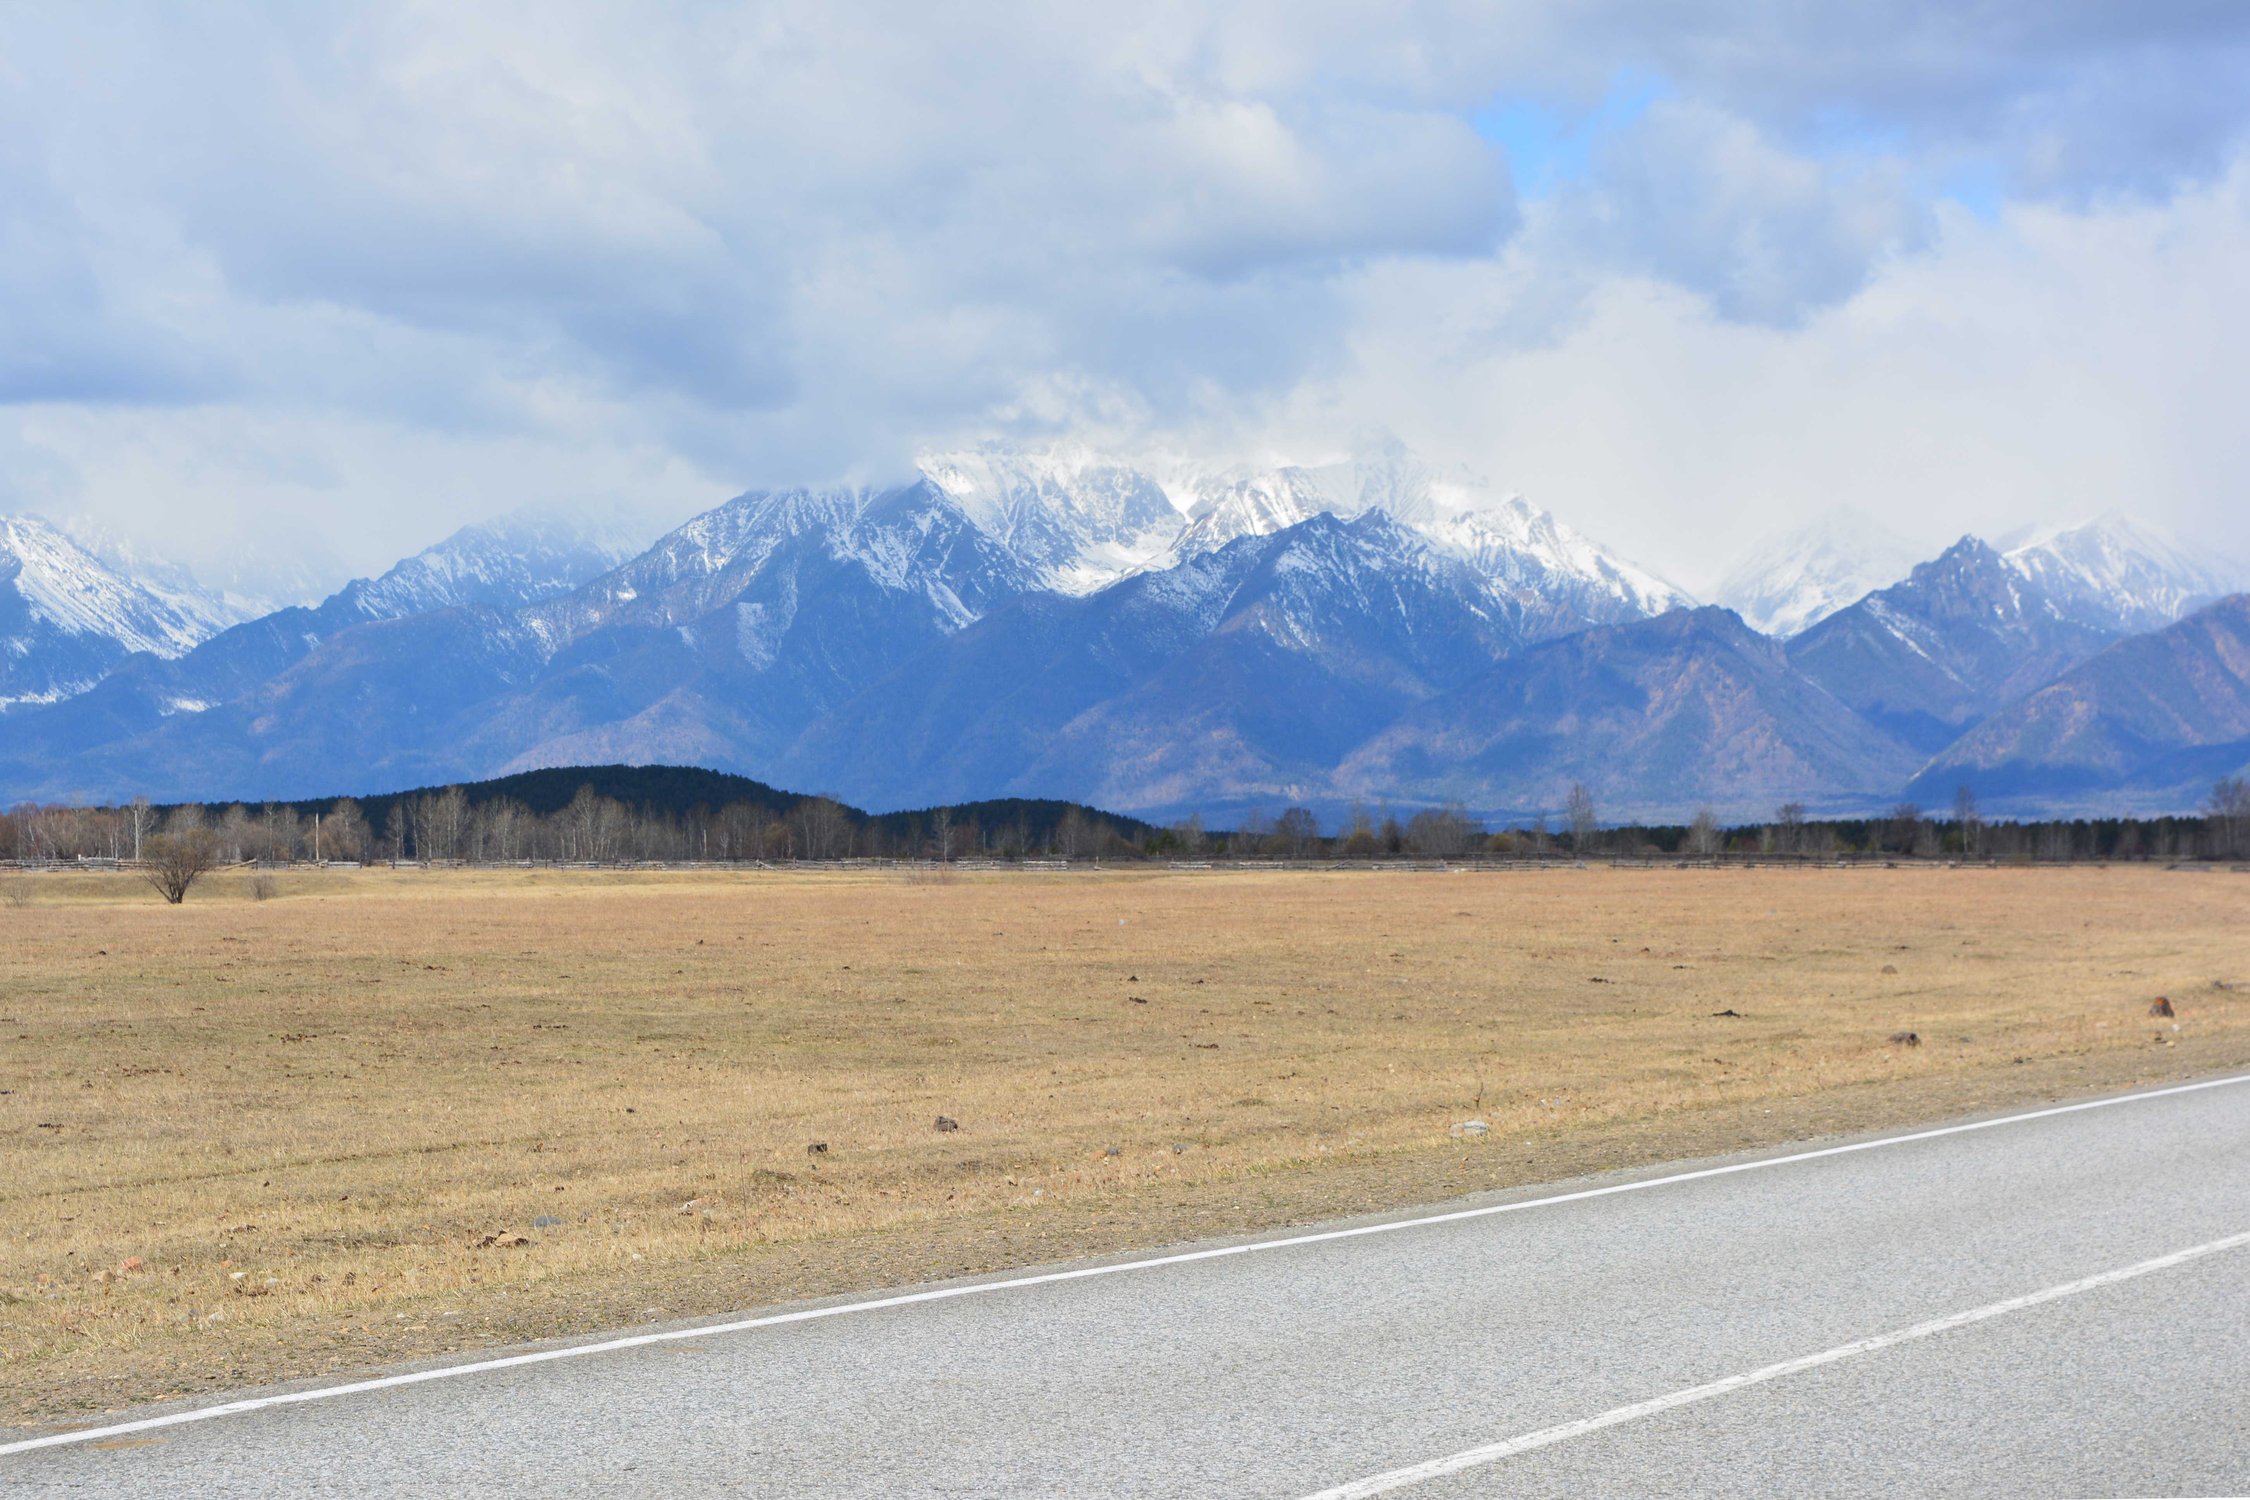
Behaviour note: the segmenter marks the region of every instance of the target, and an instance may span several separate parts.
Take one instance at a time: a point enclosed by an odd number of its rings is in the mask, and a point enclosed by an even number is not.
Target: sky
[[[2119,508],[2207,549],[2249,556],[2250,6],[2229,0],[1801,4],[1786,0],[1084,6],[763,4],[0,4],[0,509],[73,520],[209,576],[322,584],[379,568],[462,524],[528,505],[626,513],[652,532],[748,487],[904,476],[916,451],[968,442],[1082,440],[1121,452],[1309,463],[1390,433],[1434,463],[1532,501],[1692,589],[1770,532],[1851,505],[1928,544]]]

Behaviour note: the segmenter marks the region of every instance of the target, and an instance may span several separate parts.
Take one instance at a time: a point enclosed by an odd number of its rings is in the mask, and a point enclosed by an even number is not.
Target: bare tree
[[[804,858],[826,860],[848,856],[851,827],[850,814],[833,795],[822,794],[800,801],[793,810],[793,818],[802,837],[801,853]]]
[[[1959,836],[1962,856],[1970,858],[1976,857],[1982,842],[1982,821],[1976,795],[1973,789],[1965,783],[1957,787],[1954,802],[1954,822]]]
[[[2222,858],[2239,858],[2250,852],[2250,780],[2238,775],[2224,778],[2217,782],[2210,797],[2208,807],[2210,828],[2215,854]]]
[[[718,843],[717,856],[725,861],[760,860],[766,857],[768,832],[773,823],[771,811],[761,804],[736,802],[722,808],[714,824]],[[523,816],[528,827],[532,816],[526,808]]]
[[[327,811],[322,824],[322,857],[342,861],[359,861],[366,856],[370,833],[366,818],[360,806],[355,800],[347,798],[338,801]]]
[[[937,858],[940,862],[950,862],[952,855],[952,842],[953,812],[952,807],[939,807],[930,815],[930,827]]]
[[[219,857],[228,862],[241,862],[246,856],[246,850],[252,838],[254,826],[248,811],[241,804],[231,804],[221,813],[215,831]]]
[[[450,786],[437,793],[416,798],[412,816],[413,837],[416,857],[422,861],[463,858],[470,823],[469,807],[465,792],[458,786]]]
[[[132,859],[138,863],[143,857],[144,840],[154,827],[154,814],[149,798],[144,794],[134,797],[125,812],[126,821],[132,840]]]
[[[1483,829],[1468,817],[1466,810],[1459,802],[1450,802],[1438,808],[1426,809],[1415,814],[1409,822],[1406,835],[1409,847],[1418,855],[1435,858],[1456,858],[1467,852],[1470,844],[1482,838]]]
[[[1773,828],[1773,840],[1776,852],[1785,855],[1794,855],[1804,852],[1803,844],[1806,810],[1803,803],[1791,801],[1777,807]]]
[[[555,825],[562,856],[565,860],[601,863],[612,862],[621,856],[631,816],[622,804],[594,792],[590,785],[583,785],[556,817]]]
[[[1348,826],[1341,841],[1340,852],[1345,858],[1360,859],[1371,858],[1379,850],[1374,826],[1364,803],[1355,800],[1351,809]]]
[[[478,804],[469,815],[465,854],[471,859],[514,863],[529,856],[534,817],[525,805],[513,798],[494,798]]]
[[[1310,809],[1300,806],[1293,806],[1285,809],[1276,825],[1276,833],[1290,858],[1303,858],[1319,840],[1318,820]]]
[[[1689,828],[1689,844],[1692,851],[1699,858],[1713,858],[1719,853],[1722,841],[1721,829],[1714,811],[1708,805],[1698,809]]]
[[[1571,787],[1566,803],[1565,816],[1570,827],[1573,854],[1583,857],[1591,848],[1599,828],[1597,810],[1591,793],[1581,781]]]
[[[1910,801],[1901,801],[1892,808],[1887,818],[1883,838],[1884,847],[1887,851],[1903,854],[1912,854],[1917,844],[1922,820],[1922,808]]]
[[[144,876],[169,904],[180,904],[196,880],[216,863],[215,839],[208,831],[198,827],[176,834],[167,833],[149,838],[144,845]]]
[[[277,862],[290,862],[297,858],[305,840],[305,823],[291,807],[268,804],[261,809],[264,843],[262,857]]]

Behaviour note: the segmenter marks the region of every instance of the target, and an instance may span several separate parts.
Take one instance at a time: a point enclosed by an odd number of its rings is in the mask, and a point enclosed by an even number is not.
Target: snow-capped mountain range
[[[57,701],[88,689],[135,651],[167,658],[179,656],[242,617],[225,600],[174,580],[127,576],[55,526],[32,516],[0,517],[0,708]]]
[[[2061,616],[2099,630],[2133,632],[2156,629],[2250,582],[2250,570],[2196,559],[2154,529],[2113,510],[2086,521],[2024,529],[1994,543],[2000,558]],[[1765,542],[1742,560],[1719,585],[1713,596],[1762,632],[1784,638],[1796,636],[1879,590],[1903,580],[1925,553],[1900,535],[1860,512],[1844,508]]]
[[[921,475],[1058,593],[1085,594],[1135,572],[1169,567],[1245,536],[1271,535],[1323,514],[1350,521],[1378,509],[1468,562],[1527,605],[1550,604],[1597,621],[1637,617],[1690,602],[1682,591],[1591,542],[1520,496],[1497,494],[1466,480],[1447,478],[1391,442],[1363,456],[1312,466],[1207,468],[1174,464],[1137,468],[1074,446],[1029,452],[995,447],[925,455],[919,462]]]
[[[1572,779],[1612,777],[1600,794],[1616,809],[1654,817],[1702,800],[1747,815],[1778,796],[1834,808],[1881,806],[1954,741],[2124,637],[2171,623],[2228,588],[2229,575],[2115,515],[1987,544],[1967,537],[1927,564],[1866,517],[1836,516],[1746,559],[1721,592],[1745,617],[1707,607],[1528,503],[1380,444],[1354,459],[1294,467],[1135,463],[1076,445],[931,452],[904,484],[749,492],[655,540],[528,514],[471,528],[319,603],[236,621],[211,598],[124,574],[34,521],[0,529],[0,796],[308,796],[599,761],[699,763],[886,806],[1000,795],[1064,796],[1150,815],[1392,796],[1503,813],[1545,809]]]

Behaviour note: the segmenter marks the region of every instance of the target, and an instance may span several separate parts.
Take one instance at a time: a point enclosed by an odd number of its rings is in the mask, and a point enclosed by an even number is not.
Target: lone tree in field
[[[208,831],[198,828],[175,834],[165,834],[148,839],[145,844],[144,876],[170,904],[180,904],[195,881],[216,863],[215,843]]]

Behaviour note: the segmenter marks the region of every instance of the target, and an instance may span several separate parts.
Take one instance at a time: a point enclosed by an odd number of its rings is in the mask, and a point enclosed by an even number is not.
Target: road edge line
[[[119,1423],[55,1433],[0,1444],[0,1457],[52,1447],[78,1444],[280,1407],[651,1346],[895,1308],[1463,1222],[1902,1145],[2128,1104],[2250,1083],[2250,1074],[2238,1074],[1853,1142],[1546,1196],[1329,1230],[1321,1230],[1129,1260],[909,1292],[766,1315],[618,1337],[233,1401]]]
[[[1765,1383],[2172,1268],[2250,1244],[2250,1230],[2115,1269],[1763,1367],[1418,1464],[1398,1468],[1316,1492],[1303,1500],[1362,1500],[1487,1465],[1515,1455]]]

